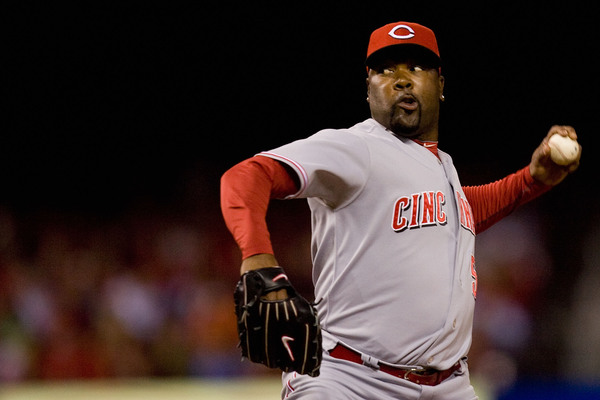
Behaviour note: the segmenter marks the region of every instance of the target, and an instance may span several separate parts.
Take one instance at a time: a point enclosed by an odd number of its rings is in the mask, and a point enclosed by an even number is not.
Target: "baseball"
[[[574,161],[578,156],[580,147],[577,141],[567,137],[557,134],[553,134],[550,138],[548,143],[550,147],[551,151],[551,158],[556,164],[561,165],[568,165]]]

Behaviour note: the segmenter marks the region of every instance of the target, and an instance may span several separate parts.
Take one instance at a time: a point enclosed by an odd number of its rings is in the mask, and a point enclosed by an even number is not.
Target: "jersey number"
[[[475,263],[475,258],[472,254],[471,259],[471,277],[473,278],[472,287],[472,293],[474,298],[476,299],[477,293],[477,287],[478,281]]]

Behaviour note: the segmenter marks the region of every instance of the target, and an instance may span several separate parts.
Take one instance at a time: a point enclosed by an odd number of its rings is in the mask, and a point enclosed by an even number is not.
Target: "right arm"
[[[275,259],[265,218],[270,199],[277,198],[283,198],[298,191],[298,185],[283,164],[271,158],[259,156],[255,156],[236,165],[227,171],[221,178],[221,208],[226,225],[232,234],[242,253],[241,274],[250,270],[279,265]]]
[[[277,367],[285,371],[293,371],[318,377],[322,356],[321,330],[315,306],[298,294],[294,289],[282,268],[273,268],[278,265],[274,255],[265,219],[270,198],[282,198],[297,193],[296,185],[284,166],[277,161],[266,157],[254,157],[235,166],[226,172],[221,179],[221,207],[226,224],[233,235],[242,252],[241,277],[234,292],[235,312],[242,356],[253,362],[264,364],[271,368]],[[290,340],[298,339],[292,346],[281,339],[289,335]],[[290,308],[295,312],[287,317]],[[278,318],[285,314],[287,318]]]
[[[330,207],[334,208],[348,204],[363,187],[368,176],[370,161],[370,154],[363,138],[343,130],[324,130],[308,138],[293,142],[276,149],[248,159],[234,166],[224,174],[221,180],[221,207],[226,224],[242,252],[242,260],[241,273],[254,269],[277,266],[265,220],[270,199],[317,197]]]

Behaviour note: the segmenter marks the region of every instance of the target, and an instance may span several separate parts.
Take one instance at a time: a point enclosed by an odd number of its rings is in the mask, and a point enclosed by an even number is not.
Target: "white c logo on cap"
[[[409,26],[402,24],[396,26],[387,34],[390,36],[396,39],[409,39],[415,36],[415,33],[413,29]],[[400,29],[404,29],[408,31],[408,34],[403,35],[399,35],[395,32]]]

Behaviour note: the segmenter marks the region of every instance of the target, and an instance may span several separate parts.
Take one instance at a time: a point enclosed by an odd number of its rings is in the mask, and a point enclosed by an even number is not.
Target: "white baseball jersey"
[[[381,361],[402,366],[421,366],[445,370],[466,355],[470,346],[476,287],[476,276],[474,266],[474,235],[472,212],[464,194],[450,156],[439,151],[440,160],[429,150],[409,139],[398,138],[372,118],[347,129],[321,131],[312,136],[260,154],[284,162],[293,168],[300,178],[301,188],[291,198],[308,198],[312,216],[312,240],[313,278],[320,319],[324,333],[324,349],[331,349],[339,342]]]

